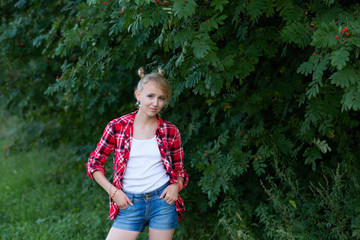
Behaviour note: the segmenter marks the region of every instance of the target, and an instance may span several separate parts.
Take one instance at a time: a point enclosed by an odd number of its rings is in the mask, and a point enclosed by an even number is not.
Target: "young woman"
[[[113,120],[107,125],[97,147],[91,154],[86,165],[88,174],[93,179],[110,195],[110,219],[114,219],[113,225],[109,232],[107,239],[111,240],[116,239],[127,240],[136,239],[145,226],[149,226],[149,240],[163,240],[172,239],[176,227],[185,209],[183,201],[178,194],[188,183],[188,176],[183,164],[183,149],[179,130],[171,123],[160,118],[159,113],[170,101],[171,88],[161,72],[144,75],[142,67],[139,71],[140,80],[135,91],[135,95],[139,109],[134,112]],[[110,153],[114,153],[114,175],[112,184],[106,179],[104,166]]]

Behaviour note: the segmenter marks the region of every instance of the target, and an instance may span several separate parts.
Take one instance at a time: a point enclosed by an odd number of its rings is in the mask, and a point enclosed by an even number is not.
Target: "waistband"
[[[171,184],[168,182],[166,183],[160,187],[150,192],[146,193],[136,194],[124,191],[124,193],[128,195],[129,197],[136,198],[141,198],[148,199],[152,197],[153,196],[157,195],[161,195],[161,194],[166,187]]]

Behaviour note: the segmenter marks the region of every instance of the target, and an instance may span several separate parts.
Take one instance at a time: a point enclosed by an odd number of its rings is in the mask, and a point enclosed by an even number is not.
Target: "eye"
[[[165,101],[165,98],[164,97],[160,97],[159,100],[164,101]]]
[[[152,98],[153,96],[153,94],[150,94],[146,97]]]

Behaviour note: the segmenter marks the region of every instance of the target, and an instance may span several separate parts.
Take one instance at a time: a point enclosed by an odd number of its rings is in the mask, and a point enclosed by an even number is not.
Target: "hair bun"
[[[138,74],[140,77],[140,78],[144,78],[145,76],[145,72],[143,68],[141,67],[140,69],[139,67]]]
[[[158,73],[163,76],[164,74],[164,69],[163,71],[160,67],[158,70]]]

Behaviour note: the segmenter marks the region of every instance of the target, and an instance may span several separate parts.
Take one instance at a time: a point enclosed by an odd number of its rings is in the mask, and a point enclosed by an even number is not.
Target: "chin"
[[[153,117],[157,115],[160,111],[161,110],[156,111],[152,111],[148,108],[149,109],[142,109],[141,111],[150,117]]]
[[[151,112],[150,114],[151,116],[155,116],[159,113],[157,112]]]
[[[148,115],[151,116],[156,116],[158,113],[158,111],[150,111],[152,110],[148,111]]]

